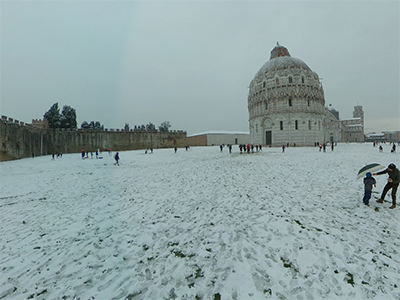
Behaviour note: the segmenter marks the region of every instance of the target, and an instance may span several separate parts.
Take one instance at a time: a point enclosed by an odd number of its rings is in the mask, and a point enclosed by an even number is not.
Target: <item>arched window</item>
[[[304,76],[302,76],[302,83],[304,84],[305,83]]]
[[[263,82],[263,88],[265,88],[266,84],[266,82]]]
[[[289,106],[292,106],[292,99],[290,96],[288,102]]]
[[[268,103],[269,102],[265,101],[265,108],[267,111],[268,107]]]
[[[307,103],[309,107],[310,105],[310,100],[307,100]]]
[[[283,130],[283,121],[280,121],[280,130]]]
[[[311,120],[309,120],[308,125],[310,131],[312,129],[311,124]]]
[[[293,77],[289,76],[289,83],[292,83],[292,78]]]
[[[298,120],[295,120],[295,129],[298,130]]]
[[[279,78],[276,78],[276,84],[279,85]]]

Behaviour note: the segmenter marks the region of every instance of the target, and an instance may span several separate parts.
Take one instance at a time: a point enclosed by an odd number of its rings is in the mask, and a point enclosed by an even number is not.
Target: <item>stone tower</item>
[[[363,107],[359,105],[355,106],[354,105],[353,118],[360,118],[361,120],[361,124],[364,125],[364,116]]]

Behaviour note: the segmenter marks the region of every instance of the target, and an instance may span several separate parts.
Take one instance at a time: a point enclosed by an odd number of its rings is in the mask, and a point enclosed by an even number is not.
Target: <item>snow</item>
[[[363,119],[359,117],[354,117],[356,118],[350,118],[342,119],[342,121],[349,121],[355,120],[359,120]]]
[[[187,137],[190,137],[202,135],[219,135],[223,134],[230,135],[228,134],[237,135],[250,135],[250,133],[249,132],[233,131],[227,131],[221,130],[223,131],[210,131],[199,133],[193,134]]]
[[[113,157],[104,152],[102,159],[81,159],[81,153],[65,155],[52,161],[50,155],[1,163],[0,218],[0,299],[220,299],[367,299],[400,299],[400,213],[398,208],[390,210],[390,196],[382,205],[375,202],[386,181],[387,175],[376,176],[377,184],[369,207],[362,204],[363,188],[362,180],[356,180],[358,170],[368,163],[399,164],[399,154],[381,152],[370,144],[340,144],[332,151],[320,152],[318,148],[287,147],[284,154],[280,148],[264,148],[260,153],[240,154],[237,145],[231,154],[216,147],[193,147],[188,150],[156,149],[152,155],[139,151],[120,152],[121,166],[114,165]]]
[[[364,126],[361,124],[351,124],[347,125],[344,126],[348,127],[355,127]]]

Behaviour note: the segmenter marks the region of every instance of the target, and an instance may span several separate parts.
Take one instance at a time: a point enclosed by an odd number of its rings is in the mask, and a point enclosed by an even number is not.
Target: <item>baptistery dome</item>
[[[311,69],[301,60],[300,59],[288,56],[283,56],[285,57],[281,57],[272,59],[265,63],[256,75],[257,76],[261,75],[259,73],[264,74],[272,70],[274,71],[282,69],[294,69],[292,68],[302,69],[310,71]]]
[[[300,59],[292,57],[286,47],[278,45],[271,51],[270,60],[265,63],[261,68],[256,75],[256,77],[262,74],[264,74],[272,70],[289,69],[297,68],[298,69],[303,69],[309,71],[311,71],[307,64]]]
[[[291,57],[288,49],[278,44],[271,52],[270,59],[259,70],[250,83],[248,99],[249,121],[250,132],[252,143],[278,146],[283,144],[310,145],[324,141],[324,116],[325,104],[323,88],[318,75],[310,69],[308,65],[300,59]]]

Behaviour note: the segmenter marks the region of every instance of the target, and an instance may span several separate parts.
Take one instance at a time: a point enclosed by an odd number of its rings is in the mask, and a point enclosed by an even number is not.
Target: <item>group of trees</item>
[[[140,126],[135,125],[134,130],[147,131],[154,131],[156,130],[156,126],[151,122],[148,123],[150,124],[144,125],[138,125]],[[169,132],[169,129],[171,126],[169,121],[165,121],[161,123],[162,124],[158,127],[158,131],[161,132]],[[125,130],[129,130],[129,124],[125,124]]]
[[[63,128],[70,129],[76,129],[77,127],[76,114],[76,110],[68,105],[64,105],[61,113],[57,103],[56,103],[52,105],[52,107],[44,114],[43,118],[48,121],[48,124],[51,129]]]
[[[151,122],[150,122],[146,125],[138,125],[140,126],[136,125],[134,126],[134,130],[147,131],[155,131],[156,129],[155,125]]]
[[[48,111],[44,114],[43,118],[48,121],[49,127],[52,129],[57,129],[61,128],[70,129],[77,129],[76,110],[68,105],[64,105],[61,113],[57,103],[54,103]],[[89,123],[85,120],[81,125],[81,129],[89,129],[104,130],[104,125],[101,125],[99,121],[92,121]],[[134,129],[144,131],[155,131],[156,127],[151,121],[146,125],[135,126]],[[158,132],[169,132],[169,129],[171,126],[169,121],[164,121],[158,128]],[[127,132],[129,129],[129,124],[126,123],[124,128]]]
[[[159,131],[162,132],[169,132],[169,129],[171,126],[169,121],[164,121],[159,127]]]
[[[104,130],[104,125],[100,125],[102,124],[98,121],[92,121],[89,123],[86,121],[85,121],[81,124],[81,128],[84,129],[89,129],[100,130]]]

